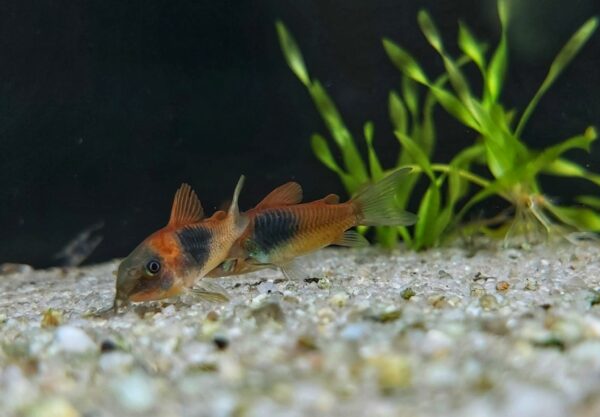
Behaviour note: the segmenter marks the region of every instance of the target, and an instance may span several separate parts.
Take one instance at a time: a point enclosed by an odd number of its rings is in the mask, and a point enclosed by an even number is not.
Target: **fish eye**
[[[150,260],[146,265],[146,270],[149,275],[153,275],[157,274],[160,271],[161,267],[161,263],[156,260]]]

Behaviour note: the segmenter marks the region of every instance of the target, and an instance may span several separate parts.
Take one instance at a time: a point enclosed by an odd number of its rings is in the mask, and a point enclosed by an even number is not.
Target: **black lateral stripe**
[[[212,241],[212,232],[204,227],[198,226],[191,227],[186,227],[177,232],[177,235],[183,251],[190,256],[191,256],[197,265],[204,265],[208,259],[210,252],[210,248]]]
[[[291,212],[282,210],[270,210],[256,216],[255,221],[252,239],[258,248],[267,253],[290,240],[295,236],[299,229],[299,220]]]

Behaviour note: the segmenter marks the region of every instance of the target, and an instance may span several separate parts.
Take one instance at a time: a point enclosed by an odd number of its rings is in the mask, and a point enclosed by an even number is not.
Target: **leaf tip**
[[[588,140],[592,141],[596,139],[597,139],[597,131],[595,127],[596,126],[589,126],[586,130],[584,134],[584,135]]]

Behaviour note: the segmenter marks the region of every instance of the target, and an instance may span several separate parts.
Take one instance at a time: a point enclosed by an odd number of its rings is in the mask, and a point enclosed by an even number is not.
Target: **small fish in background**
[[[17,263],[13,263],[7,262],[9,263],[4,263],[0,264],[0,275],[24,274],[32,273],[34,269],[31,265]]]
[[[340,204],[338,195],[331,194],[322,199],[308,203],[299,204],[302,199],[302,187],[293,181],[275,189],[254,208],[245,212],[249,220],[249,226],[232,247],[226,260],[207,275],[211,277],[220,277],[245,273],[268,267],[278,267],[289,279],[301,279],[307,276],[294,260],[296,258],[332,244],[351,247],[359,247],[368,245],[368,241],[357,232],[349,229],[359,225],[378,226],[411,225],[418,219],[414,214],[398,209],[395,205],[395,195],[403,177],[412,170],[408,168],[396,170],[376,183],[364,188],[348,201]]]
[[[61,266],[77,266],[84,262],[93,252],[96,249],[103,239],[102,235],[95,233],[104,227],[104,222],[98,222],[88,227],[83,230],[73,239],[59,252],[54,255],[54,258],[58,260]]]
[[[193,288],[200,278],[220,264],[226,257],[230,248],[245,229],[248,224],[247,216],[240,214],[238,207],[238,199],[244,180],[242,175],[235,189],[230,207],[227,212],[217,211],[209,219],[204,219],[203,209],[198,198],[189,185],[183,184],[176,192],[168,224],[148,237],[128,256],[120,264],[117,272],[116,293],[113,309],[117,310],[120,303],[157,300],[178,295],[189,289],[204,299],[215,301],[224,301],[228,299],[226,291],[215,284],[203,281],[200,288]]]

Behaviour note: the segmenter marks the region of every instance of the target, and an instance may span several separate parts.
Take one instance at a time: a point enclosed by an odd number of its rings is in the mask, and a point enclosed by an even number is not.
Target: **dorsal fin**
[[[338,204],[340,200],[340,197],[336,194],[330,194],[328,195],[322,199],[323,202],[327,204]]]
[[[228,216],[231,216],[236,227],[240,232],[247,227],[249,221],[247,216],[243,214],[240,214],[238,203],[240,193],[243,186],[245,180],[245,176],[241,175],[235,188],[231,204],[227,212]]]
[[[228,210],[228,214],[237,217],[239,216],[239,209],[238,202],[240,193],[242,188],[245,181],[245,176],[241,175],[235,188],[231,202],[231,203]]]
[[[297,182],[289,182],[276,188],[272,191],[262,200],[256,205],[255,209],[263,209],[273,207],[297,204],[301,202],[303,194],[302,188]]]
[[[172,207],[171,214],[169,221],[168,226],[180,226],[198,222],[204,217],[203,209],[199,200],[196,194],[188,184],[183,183],[177,191],[175,195]]]
[[[210,219],[217,220],[222,220],[227,217],[227,213],[226,212],[222,210],[217,210],[210,218]]]

